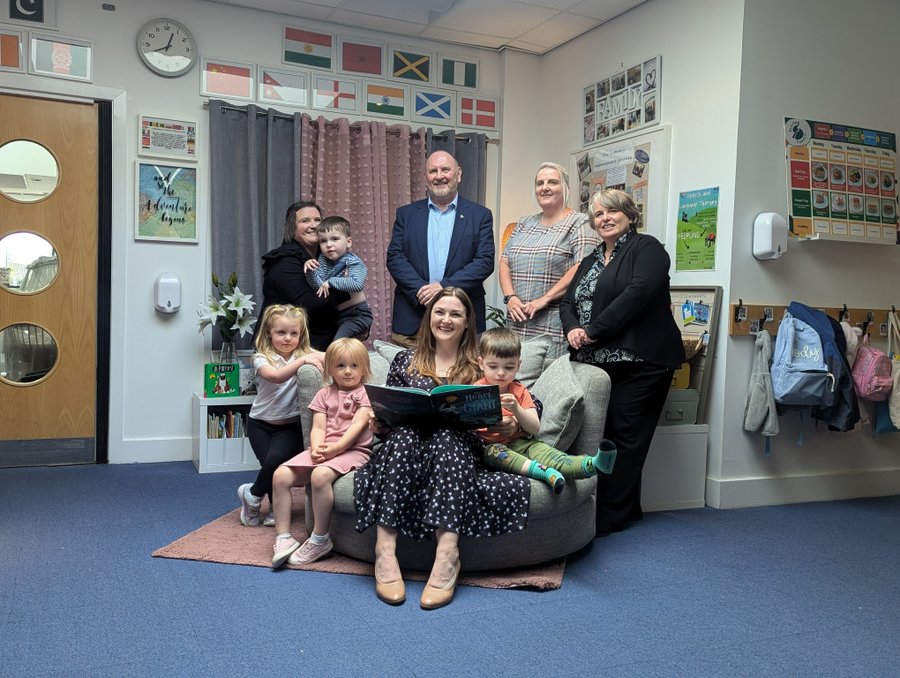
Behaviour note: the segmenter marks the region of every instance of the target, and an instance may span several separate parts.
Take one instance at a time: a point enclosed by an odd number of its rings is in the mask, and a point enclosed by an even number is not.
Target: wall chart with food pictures
[[[896,134],[853,126],[794,118],[785,118],[785,142],[790,224],[792,234],[799,237],[891,244],[898,243],[897,160]]]
[[[659,116],[661,78],[661,55],[627,66],[623,64],[617,72],[584,87],[582,104],[584,128],[583,144],[587,145],[658,123]]]
[[[645,130],[617,139],[611,139],[594,147],[573,152],[570,158],[570,173],[572,190],[577,192],[579,210],[587,213],[589,197],[599,190],[617,188],[626,191],[633,199],[642,215],[643,226],[640,230],[651,234],[665,243],[668,193],[669,155],[671,136],[671,126],[665,125],[649,130]]]

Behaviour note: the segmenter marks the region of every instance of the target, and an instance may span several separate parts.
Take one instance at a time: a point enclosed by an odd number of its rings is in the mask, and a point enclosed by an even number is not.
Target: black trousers
[[[366,301],[361,303],[338,311],[338,328],[334,338],[357,338],[364,340],[368,337],[374,318],[370,307]]]
[[[596,533],[600,535],[623,529],[628,521],[641,520],[641,481],[643,468],[659,417],[664,407],[674,370],[643,362],[615,362],[600,366],[610,375],[612,387],[603,437],[612,441],[617,446],[617,455],[612,475],[598,475]]]
[[[303,441],[301,424],[299,420],[290,424],[273,424],[260,420],[248,417],[247,434],[252,448],[261,466],[255,482],[249,491],[258,498],[268,495],[271,501],[272,480],[275,470],[283,463],[303,451]]]

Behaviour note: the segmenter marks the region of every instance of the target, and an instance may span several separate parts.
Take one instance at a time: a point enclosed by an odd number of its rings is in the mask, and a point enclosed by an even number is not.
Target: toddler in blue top
[[[350,251],[352,245],[351,228],[348,220],[338,216],[331,216],[322,220],[317,228],[317,233],[321,252],[318,258],[307,261],[304,270],[310,286],[317,290],[317,296],[327,297],[331,288],[350,293],[350,299],[337,307],[338,315],[338,328],[334,338],[353,338],[366,339],[374,319],[363,290],[367,276],[367,268],[362,259]]]

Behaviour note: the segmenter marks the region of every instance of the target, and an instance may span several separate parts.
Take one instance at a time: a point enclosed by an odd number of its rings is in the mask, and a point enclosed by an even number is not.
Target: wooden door
[[[32,381],[13,381],[0,377],[0,467],[94,461],[96,452],[98,229],[98,114],[96,104],[0,95],[0,147],[12,140],[30,140],[46,148],[55,157],[59,172],[57,187],[49,196],[34,202],[21,202],[0,194],[0,238],[21,231],[43,236],[52,246],[59,261],[55,278],[43,291],[18,293],[0,285],[0,335],[10,337],[2,328],[32,328],[32,332],[55,339],[57,351],[55,364]]]

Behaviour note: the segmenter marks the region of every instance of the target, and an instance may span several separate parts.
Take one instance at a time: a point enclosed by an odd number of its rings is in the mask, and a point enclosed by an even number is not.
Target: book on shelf
[[[380,420],[390,425],[412,424],[467,429],[482,428],[498,422],[502,419],[499,389],[496,385],[441,385],[429,392],[422,389],[403,387],[382,386],[366,384],[365,388],[375,415]]]
[[[229,410],[224,412],[210,412],[207,416],[207,439],[238,438],[246,436],[246,414],[242,412]]]
[[[204,395],[207,398],[240,396],[240,373],[238,363],[206,363],[204,369]]]

